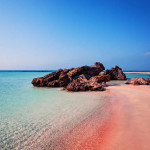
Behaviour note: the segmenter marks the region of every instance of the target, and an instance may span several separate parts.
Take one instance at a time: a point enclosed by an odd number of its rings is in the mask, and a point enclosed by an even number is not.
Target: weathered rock
[[[129,80],[125,83],[127,84],[140,85],[148,85],[149,83],[148,79],[140,78],[133,78]]]
[[[110,80],[126,80],[126,76],[123,72],[122,69],[117,66],[114,67],[116,68],[107,69],[104,73],[104,75],[110,75]]]
[[[94,65],[90,66],[90,70],[86,73],[92,76],[98,75],[98,74],[104,70],[105,70],[105,68],[102,63],[98,62],[95,62]]]
[[[52,81],[48,83],[48,87],[59,87],[59,81],[57,80],[53,80],[55,81]]]
[[[42,87],[47,84],[44,82],[44,78],[42,77],[38,77],[40,78],[35,78],[32,80],[32,84],[35,86],[40,87]]]
[[[105,90],[107,80],[108,81],[110,81],[111,77],[113,79],[122,79],[123,77],[125,78],[121,68],[117,67],[113,68],[110,70],[106,70],[106,72],[99,74],[99,73],[105,69],[102,63],[97,62],[93,64],[95,65],[89,66],[84,66],[75,68],[67,69],[60,69],[55,72],[53,72],[44,76],[44,77],[35,78],[32,80],[32,84],[35,86],[40,87],[63,87],[69,91],[84,91],[88,90],[95,91],[101,91]]]
[[[106,89],[103,87],[106,87],[106,82],[99,82],[101,83],[94,82],[90,82],[88,85],[89,90],[94,91],[104,91]]]
[[[91,66],[84,66],[76,68],[66,69],[60,69],[55,72],[53,72],[44,76],[44,77],[35,78],[32,80],[32,84],[35,86],[40,87],[62,87],[66,86],[70,83],[75,79],[76,79],[82,74],[84,74],[88,80],[91,76],[95,75],[99,75],[98,74],[105,69],[103,65],[104,64],[102,64],[98,62],[95,62],[97,63],[93,63],[95,64]]]
[[[72,79],[68,77],[68,75],[64,72],[62,72],[59,77],[59,79],[60,85],[59,83],[60,87],[62,86],[66,86],[69,82],[70,84],[70,82]]]
[[[87,81],[88,83],[88,81],[84,75],[80,75],[79,78],[73,80],[73,82],[69,83],[66,88],[68,91],[84,91],[88,90]]]
[[[150,85],[150,79],[148,78],[146,80]]]
[[[106,86],[106,82],[102,80],[103,79],[98,76],[91,77],[88,81],[88,77],[83,74],[81,75],[76,79],[73,80],[73,82],[69,83],[66,88],[68,91],[85,91],[89,90],[94,91],[103,91],[105,86]]]
[[[35,78],[32,80],[32,84],[35,86],[40,87],[61,87],[67,85],[70,81],[72,79],[67,76],[67,72],[71,71],[69,70],[71,69],[66,69],[62,70],[64,69],[60,69],[55,72],[50,73],[46,75],[43,77]]]
[[[90,81],[94,81],[99,83],[100,82],[104,82],[102,81],[106,82],[110,81],[110,75],[105,75],[102,73],[96,76],[91,77],[90,80]]]
[[[72,69],[72,70],[67,73],[68,76],[72,78],[77,77],[82,74],[85,74],[89,76],[90,77],[96,75],[98,75],[101,71],[105,70],[105,69],[102,63],[96,62],[95,61],[94,65],[90,66],[84,66]]]

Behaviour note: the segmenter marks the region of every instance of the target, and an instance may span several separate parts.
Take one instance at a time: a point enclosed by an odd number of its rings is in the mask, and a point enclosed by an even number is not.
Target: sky
[[[83,65],[91,65],[97,61],[103,63],[106,69],[118,65],[124,70],[150,70],[150,0],[0,0],[0,70],[53,70],[61,68],[66,68],[75,67]]]

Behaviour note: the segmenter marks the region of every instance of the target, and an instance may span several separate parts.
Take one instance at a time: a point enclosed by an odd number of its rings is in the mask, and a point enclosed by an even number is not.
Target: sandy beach
[[[127,150],[125,149],[134,150],[149,150],[150,128],[149,130],[150,122],[150,114],[149,110],[150,104],[150,85],[142,85],[136,86],[123,84],[126,81],[114,80],[107,83],[106,91],[95,91],[69,92],[65,91],[60,88],[38,88],[30,86],[31,79],[36,76],[42,76],[46,74],[41,72],[37,73],[29,72],[28,73],[16,72],[11,73],[3,72],[1,75],[1,88],[0,92],[1,98],[0,105],[1,115],[0,120],[1,124],[0,129],[1,132],[0,137],[1,140],[0,145],[0,149],[31,149],[35,150],[39,149],[52,150]],[[129,77],[135,77],[132,73]],[[147,74],[145,78],[149,77]],[[8,100],[6,102],[2,99]],[[142,74],[137,76],[143,76]]]
[[[125,73],[129,73],[140,74],[150,74],[150,72],[123,72]]]
[[[120,101],[116,111],[117,111],[117,117],[116,124],[114,127],[112,139],[110,145],[104,144],[104,149],[113,150],[117,149],[118,150],[128,150],[126,149],[133,150],[147,150],[149,149],[150,129],[149,130],[150,122],[150,109],[149,111],[150,103],[150,86],[143,85],[141,86],[126,85],[122,85],[120,86],[111,86],[107,88],[110,92],[120,99]]]
[[[149,130],[150,122],[150,109],[149,111],[150,103],[150,86],[144,86],[122,85],[119,86],[111,86],[107,87],[107,89],[104,93],[108,94],[113,95],[111,100],[105,106],[103,112],[98,110],[84,120],[80,123],[76,125],[73,129],[71,129],[58,139],[59,144],[52,147],[52,149],[63,150],[61,149],[84,150],[124,150],[149,150],[150,128]],[[101,118],[106,109],[109,110],[107,115],[103,116],[106,117],[102,123],[103,118]]]
[[[0,95],[0,150],[150,150],[150,0],[46,0],[0,0]]]

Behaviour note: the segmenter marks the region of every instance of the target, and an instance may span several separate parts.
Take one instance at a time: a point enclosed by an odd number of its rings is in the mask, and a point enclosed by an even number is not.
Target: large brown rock
[[[96,76],[91,77],[90,80],[90,81],[103,82],[103,81],[106,82],[110,81],[110,75],[106,75],[103,73],[100,74]]]
[[[59,80],[56,80],[48,82],[48,85],[46,86],[51,87],[59,87]]]
[[[116,68],[107,69],[104,73],[104,75],[110,75],[110,80],[126,80],[126,76],[123,72],[122,69],[117,66],[114,67]]]
[[[150,85],[150,79],[148,78],[146,80]]]
[[[95,82],[90,82],[88,85],[89,90],[92,91],[104,91],[106,89],[103,87],[106,87],[106,82],[99,82],[101,83]]]
[[[97,63],[93,63],[95,64],[91,66],[84,66],[75,68],[67,69],[60,69],[55,72],[50,73],[46,75],[43,77],[35,78],[32,80],[32,84],[37,87],[62,87],[66,86],[70,83],[75,79],[76,79],[82,74],[84,74],[88,80],[89,79],[93,76],[96,75],[97,75],[102,71],[105,69],[102,63],[96,62]]]
[[[76,68],[73,69],[68,72],[67,75],[72,78],[77,77],[82,74],[85,74],[89,76],[90,77],[96,75],[98,75],[101,71],[105,70],[105,68],[102,63],[98,62],[95,62],[94,65],[90,66],[84,66]]]
[[[43,77],[38,77],[40,78],[34,78],[32,81],[32,83],[34,86],[41,87],[44,85],[43,81]]]
[[[88,90],[88,86],[87,85],[88,81],[86,76],[83,74],[81,75],[76,79],[75,79],[70,83],[66,86],[66,89],[69,91],[84,91]]]
[[[67,74],[70,70],[71,69],[60,69],[55,72],[50,73],[46,75],[43,77],[35,78],[32,80],[32,84],[37,87],[61,87],[66,85],[70,82],[71,78],[68,77]]]
[[[106,86],[106,82],[102,80],[100,80],[98,76],[91,77],[88,81],[88,77],[83,74],[81,75],[76,79],[73,80],[73,82],[69,83],[66,88],[68,91],[88,91],[86,90],[95,91],[103,91],[105,86]]]
[[[125,83],[127,84],[140,85],[148,85],[149,83],[148,79],[140,78],[133,78],[129,80]]]
[[[102,91],[105,89],[107,80],[108,81],[110,81],[110,79],[125,79],[125,76],[120,68],[116,66],[117,67],[110,69],[112,70],[107,70],[103,73],[99,73],[104,70],[106,70],[105,69],[102,63],[98,62],[95,62],[94,65],[90,66],[83,66],[75,68],[67,69],[60,69],[54,72],[48,74],[43,77],[35,78],[32,80],[32,84],[37,87],[63,87],[69,91],[84,91],[88,90],[95,91]]]

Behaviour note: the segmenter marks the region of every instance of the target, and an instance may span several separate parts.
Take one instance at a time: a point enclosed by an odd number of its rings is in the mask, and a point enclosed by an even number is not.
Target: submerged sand
[[[110,86],[106,88],[108,89],[103,93],[113,96],[112,97],[109,102],[103,107],[103,111],[96,110],[94,113],[68,131],[58,138],[56,144],[50,148],[52,149],[59,150],[117,150],[148,150],[150,146],[149,140],[150,140],[150,99],[150,86],[142,85],[143,86],[123,85],[118,85],[114,86]],[[108,112],[106,116],[105,112]],[[98,93],[101,94],[101,92]]]

